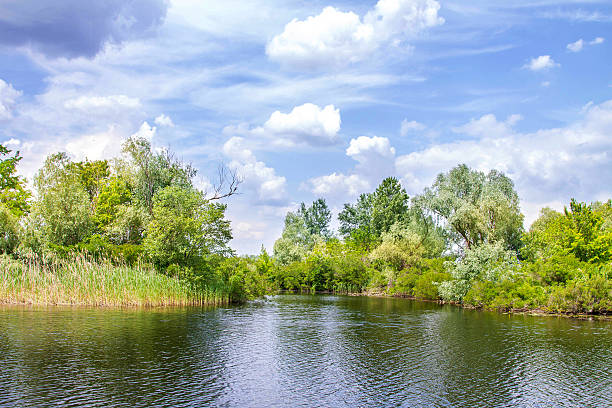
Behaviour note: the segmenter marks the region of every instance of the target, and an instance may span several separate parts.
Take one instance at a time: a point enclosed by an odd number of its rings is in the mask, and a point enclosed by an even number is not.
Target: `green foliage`
[[[211,203],[204,199],[202,193],[190,188],[185,188],[177,186],[170,186],[158,191],[154,199],[153,217],[147,227],[144,243],[147,253],[158,268],[162,269],[172,264],[190,267],[196,266],[201,263],[204,257],[209,254],[220,254],[225,255],[230,253],[227,244],[232,237],[229,222],[224,218],[226,206],[218,203]]]
[[[117,176],[113,176],[103,182],[99,186],[99,192],[96,198],[95,205],[94,220],[100,230],[104,230],[115,221],[120,206],[130,203],[132,194],[127,180]]]
[[[512,277],[515,273],[518,266],[518,261],[514,252],[506,249],[501,242],[482,244],[466,250],[464,256],[460,258],[454,263],[449,263],[449,270],[454,280],[441,283],[439,290],[442,297],[447,300],[460,301],[466,296],[475,281],[486,281],[497,282]]]
[[[295,214],[289,211],[285,218],[284,225],[284,229],[281,236],[274,244],[274,258],[282,265],[286,265],[292,262],[298,262],[302,260],[314,245],[315,237],[312,236],[306,227],[303,217],[299,213]]]
[[[96,197],[97,197],[101,187],[106,179],[110,176],[110,168],[107,160],[100,160],[91,162],[87,160],[83,162],[72,163],[73,170],[83,186],[89,195],[91,201],[94,201]]]
[[[310,235],[322,237],[325,239],[329,239],[332,235],[329,229],[329,224],[331,220],[331,212],[328,207],[325,200],[320,198],[313,202],[311,206],[308,207],[302,202],[298,212],[298,216],[302,217],[306,229]]]
[[[78,174],[74,171],[74,167],[65,153],[58,153],[48,157],[35,178],[35,186],[39,196],[32,209],[32,221],[29,226],[41,230],[43,241],[59,245],[74,245],[91,235],[94,225],[92,217],[92,209],[88,194],[81,182]]]
[[[187,189],[192,188],[192,180],[197,171],[192,166],[177,159],[170,153],[166,149],[159,152],[153,151],[150,142],[144,138],[132,137],[125,142],[123,148],[124,152],[129,156],[133,167],[128,167],[133,185],[133,192],[136,199],[151,213],[153,212],[154,198],[157,192],[169,186],[176,186]]]
[[[19,225],[18,220],[14,213],[4,204],[0,203],[0,254],[12,254],[19,242]]]
[[[438,175],[432,187],[427,189],[416,201],[421,208],[436,215],[441,225],[445,226],[449,238],[458,246],[464,249],[469,249],[484,243],[502,242],[507,249],[519,250],[522,230],[523,217],[519,208],[519,200],[512,181],[502,173],[495,170],[490,171],[486,176],[483,172],[471,170],[465,165],[459,165],[446,174],[442,173]]]
[[[372,199],[372,228],[373,234],[377,237],[381,237],[383,233],[388,232],[393,225],[406,219],[409,205],[409,198],[399,181],[393,177],[388,177],[383,180],[373,194]]]
[[[21,177],[16,175],[18,163],[23,159],[18,152],[11,156],[12,151],[0,144],[0,203],[10,210],[18,218],[29,211],[29,205],[28,201],[32,194],[25,188],[25,180]]]
[[[609,200],[606,204],[597,203],[593,204],[579,203],[572,199],[568,210],[566,207],[563,214],[547,209],[543,210],[539,219],[535,221],[524,238],[525,244],[521,251],[524,257],[532,262],[539,258],[557,255],[572,255],[580,261],[598,264],[606,263],[612,261],[612,226],[608,221],[612,206]]]

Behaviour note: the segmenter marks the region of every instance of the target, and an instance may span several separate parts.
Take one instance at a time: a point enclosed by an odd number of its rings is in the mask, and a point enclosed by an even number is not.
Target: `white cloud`
[[[346,150],[346,155],[358,162],[349,174],[335,173],[313,178],[302,184],[301,188],[309,191],[318,196],[324,196],[330,200],[332,205],[341,202],[345,202],[347,198],[354,198],[360,194],[372,190],[383,178],[395,175],[395,149],[391,145],[389,139],[375,136],[371,137],[361,136],[351,140],[349,146]]]
[[[355,197],[364,192],[370,190],[370,183],[363,176],[356,174],[347,175],[335,172],[328,175],[313,178],[307,181],[302,187],[311,192],[317,196],[333,199],[338,198]]]
[[[14,116],[12,112],[17,100],[22,94],[22,92],[14,89],[12,85],[0,79],[0,120],[5,120],[10,119]]]
[[[77,109],[87,111],[87,110],[102,109],[123,108],[132,109],[139,108],[141,105],[139,98],[132,98],[125,95],[111,95],[109,96],[83,96],[76,98],[67,100],[64,104],[65,109]]]
[[[538,71],[547,70],[561,65],[557,63],[548,55],[544,55],[536,58],[531,59],[530,62],[524,65],[523,68],[528,69],[534,71]]]
[[[224,127],[224,134],[248,136],[250,144],[260,149],[305,147],[306,146],[317,147],[333,145],[339,141],[338,133],[341,125],[340,111],[332,105],[328,105],[323,108],[311,103],[306,103],[299,106],[294,107],[290,113],[284,113],[277,111],[273,112],[269,118],[263,125],[250,129],[246,124]]]
[[[3,146],[8,147],[12,147],[10,146],[17,147],[20,145],[21,145],[21,141],[18,139],[12,138],[8,140],[1,143]]]
[[[541,84],[542,87],[549,87],[551,84],[551,82],[549,81],[543,81]]]
[[[326,7],[319,15],[311,16],[304,20],[294,19],[286,25],[284,31],[269,42],[266,48],[266,55],[282,64],[299,68],[314,69],[322,67],[339,67],[365,59],[381,46],[400,44],[403,39],[414,35],[427,28],[442,24],[445,20],[437,15],[441,5],[435,0],[379,0],[374,8],[366,13],[363,18],[352,12],[344,12],[332,7]]]
[[[478,119],[472,119],[468,124],[453,128],[454,133],[455,132],[477,137],[501,137],[513,132],[512,128],[516,123],[522,119],[521,115],[514,114],[509,116],[505,121],[499,122],[493,114],[487,114]]]
[[[508,127],[508,121],[499,122],[491,115],[479,123],[483,126],[474,133],[478,138],[474,140],[466,140],[434,145],[426,149],[397,157],[396,167],[409,194],[420,193],[424,187],[431,185],[438,173],[446,171],[460,163],[465,163],[474,168],[484,171],[495,169],[503,171],[513,179],[522,200],[522,207],[528,219],[533,220],[540,208],[550,202],[567,203],[572,196],[580,200],[591,200],[597,197],[611,197],[612,193],[610,185],[601,181],[603,175],[612,174],[612,140],[609,136],[612,132],[612,99],[599,105],[586,105],[582,120],[562,128],[544,129],[529,133],[519,133]],[[490,126],[490,131],[485,130],[484,123]]]
[[[596,37],[596,38],[588,43],[591,45],[596,45],[601,44],[606,40],[602,37]]]
[[[256,204],[279,205],[283,205],[287,203],[286,181],[285,177],[277,175],[274,168],[268,167],[263,161],[258,161],[252,151],[245,146],[245,140],[240,137],[231,137],[223,146],[223,152],[231,161],[228,166],[237,172],[238,175],[243,181],[242,187],[255,193],[254,201]]]
[[[141,137],[147,139],[148,141],[152,141],[156,133],[157,129],[155,126],[151,126],[147,123],[149,122],[144,121],[136,132],[131,135],[133,137]]]
[[[567,45],[567,49],[572,52],[578,52],[582,50],[584,45],[584,41],[581,39]]]
[[[87,159],[90,160],[97,160],[106,159],[119,156],[121,152],[121,148],[122,144],[125,139],[124,135],[112,125],[106,132],[85,135],[74,138],[67,143],[64,150],[72,156],[75,160],[79,161]]]
[[[161,114],[154,119],[154,123],[160,126],[174,127],[175,126],[171,118],[165,114]]]
[[[413,120],[411,121],[406,120],[408,119],[404,119],[401,123],[400,131],[400,135],[403,137],[407,136],[409,133],[422,131],[426,129],[426,126],[423,124]]]

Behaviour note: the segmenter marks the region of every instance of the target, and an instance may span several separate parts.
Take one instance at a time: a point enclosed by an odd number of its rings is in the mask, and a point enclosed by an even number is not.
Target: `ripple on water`
[[[122,407],[173,406],[379,406],[490,407],[524,406],[595,407],[612,406],[612,323],[529,316],[512,316],[466,310],[407,300],[357,297],[283,295],[237,307],[129,310],[48,308],[44,309],[5,307],[0,310],[0,406],[117,406]]]

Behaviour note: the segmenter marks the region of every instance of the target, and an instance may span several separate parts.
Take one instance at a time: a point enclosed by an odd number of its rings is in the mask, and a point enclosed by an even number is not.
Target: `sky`
[[[108,0],[100,3],[77,0],[0,0],[0,143],[21,153],[20,173],[30,180],[49,153],[65,151],[75,160],[112,158],[120,154],[122,141],[135,134],[148,138],[157,149],[166,147],[199,169],[197,186],[208,191],[221,162],[241,175],[240,194],[226,200],[235,238],[230,245],[242,254],[258,253],[262,244],[269,249],[281,234],[285,213],[322,196],[335,213],[361,193],[373,191],[384,177],[397,176],[411,197],[431,185],[436,175],[462,163],[480,171],[501,170],[514,180],[527,226],[536,219],[542,206],[561,210],[572,197],[583,201],[606,200],[612,196],[612,3],[608,0],[471,0],[381,0],[377,1],[211,0]]]

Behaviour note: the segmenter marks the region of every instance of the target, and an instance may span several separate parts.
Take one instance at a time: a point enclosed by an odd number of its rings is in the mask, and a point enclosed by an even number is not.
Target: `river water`
[[[489,313],[402,299],[333,296],[280,295],[240,306],[211,308],[124,309],[0,307],[0,406],[35,407],[53,406],[148,407],[210,406],[263,407],[275,406],[344,407],[404,406],[409,407],[612,407],[612,322]]]

